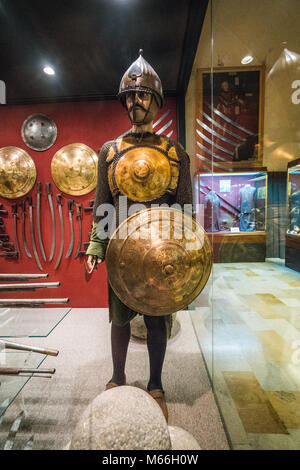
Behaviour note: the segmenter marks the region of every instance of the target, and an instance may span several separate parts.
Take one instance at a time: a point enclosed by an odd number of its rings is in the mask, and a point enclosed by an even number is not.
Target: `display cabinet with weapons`
[[[34,339],[25,344],[21,342],[10,341],[10,338],[27,338],[48,336],[71,309],[63,307],[49,309],[53,304],[64,305],[69,302],[69,298],[30,298],[30,293],[37,290],[45,290],[59,287],[61,282],[44,282],[49,277],[48,273],[21,274],[1,273],[0,278],[0,401],[0,418],[31,377],[51,378],[56,370],[52,367],[44,368],[40,366],[49,355],[55,357],[59,354],[58,350],[33,344]],[[2,293],[14,293],[25,292],[28,298],[3,298]]]
[[[251,261],[265,261],[265,245],[267,194],[267,174],[265,168],[258,168],[254,170],[234,170],[225,167],[213,173],[205,173],[197,174],[194,179],[195,199],[197,215],[212,240],[214,247],[214,262]]]
[[[287,176],[287,222],[285,250],[285,263],[288,267],[300,272],[300,159],[298,159],[288,163]]]

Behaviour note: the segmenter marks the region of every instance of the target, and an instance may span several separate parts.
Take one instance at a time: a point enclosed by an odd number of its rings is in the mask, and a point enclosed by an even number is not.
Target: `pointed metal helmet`
[[[140,55],[136,61],[132,63],[121,79],[118,96],[124,107],[125,105],[125,93],[132,91],[141,91],[148,92],[154,94],[158,104],[159,108],[161,108],[163,104],[164,99],[162,86],[160,78],[151,66],[142,56],[143,50],[140,48],[139,53]]]

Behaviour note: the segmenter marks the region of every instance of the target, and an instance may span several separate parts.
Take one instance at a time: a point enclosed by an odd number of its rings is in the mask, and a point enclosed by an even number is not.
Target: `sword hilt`
[[[93,207],[94,205],[94,200],[90,200],[89,203],[90,207]]]
[[[0,240],[5,241],[9,241],[9,235],[7,234],[0,234]]]
[[[14,248],[14,244],[11,242],[7,242],[0,240],[0,248],[5,248],[12,249]]]
[[[26,212],[26,200],[24,200],[20,202],[19,205],[22,209],[22,213],[25,214]]]
[[[17,203],[13,203],[11,207],[12,211],[12,214],[13,216],[17,215]]]
[[[37,193],[40,194],[42,193],[42,183],[41,182],[37,182]]]
[[[84,207],[84,211],[86,212],[93,211],[93,207]]]
[[[4,222],[2,218],[0,216],[0,226],[3,226],[4,224]]]
[[[76,213],[78,218],[81,218],[82,216],[82,204],[78,203],[77,205],[76,203]]]
[[[47,195],[52,195],[51,186],[51,184],[50,183],[46,183],[46,189]]]
[[[28,196],[27,197],[28,205],[31,206],[32,206],[32,196],[30,195]]]
[[[71,212],[72,214],[72,208],[74,201],[75,200],[68,199],[68,212]]]
[[[0,209],[0,215],[8,215],[8,211],[3,209]]]
[[[62,206],[62,193],[61,195],[60,193],[56,195],[56,197],[58,205]]]
[[[13,252],[5,251],[4,253],[0,253],[0,256],[5,256],[7,258],[17,258],[19,254],[19,252]]]

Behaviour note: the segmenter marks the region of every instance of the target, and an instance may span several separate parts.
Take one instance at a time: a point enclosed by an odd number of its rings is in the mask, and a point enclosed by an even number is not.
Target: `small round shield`
[[[144,210],[133,215],[121,223],[110,239],[106,254],[106,265],[108,278],[112,288],[121,301],[130,308],[140,313],[153,316],[167,315],[183,309],[197,297],[205,286],[211,272],[212,260],[212,252],[210,243],[207,235],[203,228],[191,217],[180,210],[164,207],[158,207]]]
[[[0,149],[0,196],[7,198],[12,199],[24,196],[31,190],[35,183],[37,174],[34,161],[26,151],[20,148],[12,146],[8,146]]]
[[[48,149],[55,143],[57,136],[57,128],[55,122],[48,116],[44,114],[40,113],[36,113],[31,115],[24,121],[22,126],[21,133],[24,143],[30,148],[37,151],[44,151]]]
[[[73,143],[63,147],[55,153],[51,162],[51,172],[54,182],[59,189],[63,192],[70,195],[78,196],[87,194],[96,188],[97,180],[97,172],[98,158],[95,151],[83,143]]]

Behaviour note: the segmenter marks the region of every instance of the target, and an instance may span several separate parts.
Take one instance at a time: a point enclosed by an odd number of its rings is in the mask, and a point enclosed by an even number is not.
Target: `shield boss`
[[[57,127],[54,121],[48,116],[44,114],[38,113],[29,116],[23,123],[21,133],[24,143],[30,148],[37,151],[44,151],[48,149],[55,143],[57,136]]]
[[[0,196],[7,198],[12,199],[24,196],[31,190],[35,183],[36,179],[36,169],[34,161],[26,151],[20,148],[12,146],[8,146],[0,149]]]
[[[178,168],[174,165],[172,168],[169,160],[163,152],[156,148],[146,147],[129,149],[119,160],[114,171],[114,175],[116,184],[122,194],[135,201],[149,201],[158,198],[168,190],[174,176],[174,172],[178,173]]]
[[[97,173],[98,157],[94,150],[82,143],[73,143],[63,147],[55,153],[51,162],[51,172],[54,182],[59,189],[63,192],[70,195],[78,196],[87,194],[96,188],[97,180]]]
[[[140,313],[153,316],[158,316],[170,314],[187,307],[200,293],[206,284],[210,274],[212,263],[212,252],[210,243],[207,235],[203,228],[193,219],[179,210],[164,207],[143,210],[125,220],[116,230],[109,241],[106,254],[106,267],[109,281],[114,291],[121,301],[130,308]]]

